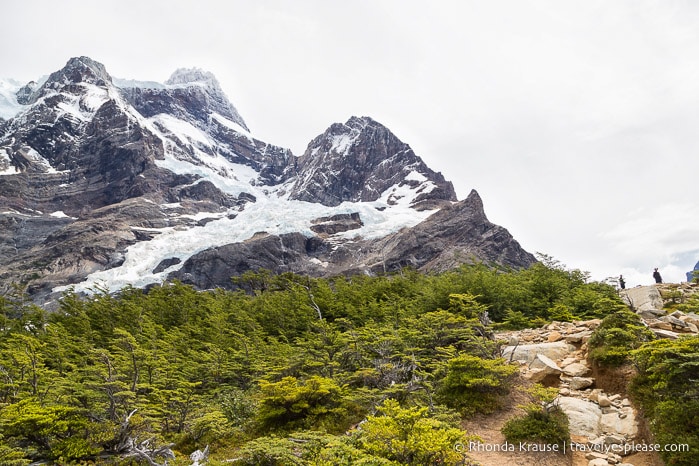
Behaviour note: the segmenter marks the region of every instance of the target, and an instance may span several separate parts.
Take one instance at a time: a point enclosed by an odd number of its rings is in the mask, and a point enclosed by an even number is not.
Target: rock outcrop
[[[303,155],[299,158],[293,171],[288,173],[296,178],[289,188],[291,199],[320,203],[324,205],[335,206],[345,201],[374,201],[385,195],[389,204],[400,202],[404,193],[401,187],[406,186],[418,189],[418,195],[408,201],[415,205],[430,200],[456,201],[456,196],[452,184],[446,181],[442,175],[429,169],[407,144],[401,141],[384,126],[368,117],[352,117],[345,123],[335,123],[322,134],[311,141]]]
[[[686,272],[687,282],[694,282],[697,277],[697,274],[699,274],[699,262],[697,262],[694,267],[692,271]]]
[[[316,219],[311,227],[317,236],[259,234],[244,242],[208,249],[189,258],[181,269],[171,273],[169,277],[206,289],[218,287],[229,288],[233,287],[230,277],[261,268],[283,272],[287,271],[321,277],[352,273],[366,273],[375,274],[398,271],[404,267],[411,267],[417,270],[435,272],[448,270],[461,264],[481,262],[516,268],[528,267],[536,262],[535,257],[523,250],[506,229],[490,223],[484,213],[480,198],[474,190],[466,200],[444,207],[413,228],[402,230],[379,239],[356,239],[345,241],[327,237],[330,232],[349,231],[361,227],[361,217],[356,213]]]

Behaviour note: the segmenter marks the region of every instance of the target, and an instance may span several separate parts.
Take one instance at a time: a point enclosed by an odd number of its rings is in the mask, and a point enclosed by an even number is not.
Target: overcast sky
[[[507,228],[526,250],[548,254],[569,267],[589,271],[596,280],[624,273],[628,286],[651,284],[653,267],[659,267],[666,281],[681,281],[699,258],[699,203],[694,189],[699,169],[699,1],[563,1],[486,0],[474,1],[263,1],[74,1],[4,0],[1,8],[3,19],[0,29],[0,77],[29,81],[61,68],[70,57],[85,55],[103,63],[113,77],[163,81],[178,67],[199,67],[213,73],[256,137],[302,154],[308,142],[334,122],[345,122],[351,115],[370,116],[388,127],[430,165],[452,181],[461,200],[474,188],[481,194],[489,220]]]

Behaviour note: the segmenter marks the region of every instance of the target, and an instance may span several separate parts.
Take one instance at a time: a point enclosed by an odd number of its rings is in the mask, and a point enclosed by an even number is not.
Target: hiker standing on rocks
[[[622,275],[620,275],[618,280],[620,289],[625,289],[625,281]]]
[[[655,268],[653,274],[653,278],[655,279],[655,283],[658,284],[662,283],[662,278],[658,270],[658,268]]]

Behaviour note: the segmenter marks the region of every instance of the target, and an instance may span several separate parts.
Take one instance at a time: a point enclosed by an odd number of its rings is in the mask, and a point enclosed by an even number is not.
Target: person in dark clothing
[[[625,289],[625,281],[622,275],[620,275],[618,280],[620,288],[621,290]]]
[[[653,274],[653,278],[655,279],[655,283],[659,284],[662,283],[662,278],[658,270],[658,268],[655,268]]]

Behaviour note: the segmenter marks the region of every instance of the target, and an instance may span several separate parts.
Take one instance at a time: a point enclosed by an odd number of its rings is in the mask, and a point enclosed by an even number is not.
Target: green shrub
[[[632,350],[636,349],[644,343],[654,339],[654,333],[645,327],[640,317],[631,311],[625,309],[616,311],[603,319],[600,325],[592,334],[588,343],[590,350],[590,356],[592,360],[606,366],[619,366],[628,361]]]
[[[332,380],[322,377],[314,376],[305,381],[300,381],[293,377],[284,377],[281,381],[273,383],[264,381],[260,381],[260,389],[262,397],[259,406],[258,421],[263,431],[276,430],[290,430],[310,428],[319,429],[324,429],[331,432],[343,432],[356,417],[355,407],[345,397],[344,390]]]
[[[402,465],[419,465],[424,466],[433,465],[458,464],[464,460],[462,453],[455,450],[454,445],[465,444],[471,437],[467,437],[463,430],[429,417],[427,408],[402,408],[396,400],[388,399],[378,409],[377,415],[368,417],[366,422],[362,425],[359,441],[360,448],[372,455],[390,460]]]
[[[526,414],[508,420],[501,430],[507,441],[511,443],[528,442],[532,442],[550,445],[558,445],[563,449],[564,445],[570,441],[570,435],[568,425],[568,419],[564,412],[555,408],[551,411],[548,411],[539,406],[532,404],[526,408]]]
[[[502,396],[509,393],[510,382],[517,372],[517,367],[507,363],[503,358],[493,359],[483,359],[472,355],[464,354],[450,360],[447,367],[447,375],[443,380],[438,391],[438,397],[441,402],[450,407],[459,410],[465,415],[469,415],[479,412],[487,414],[499,409]]]
[[[656,443],[663,445],[667,444],[688,446],[682,451],[661,451],[661,456],[667,465],[680,466],[696,465],[697,451],[699,451],[699,387],[696,382],[699,378],[699,337],[694,336],[671,340],[664,339],[648,343],[632,353],[634,363],[638,370],[638,374],[631,382],[630,393],[643,410]]]

